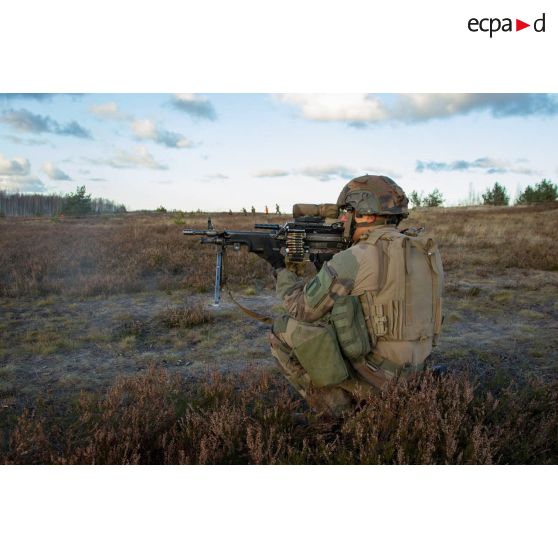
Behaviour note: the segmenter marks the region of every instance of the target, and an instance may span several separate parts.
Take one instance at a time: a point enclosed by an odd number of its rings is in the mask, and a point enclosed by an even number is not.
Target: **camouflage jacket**
[[[290,316],[300,321],[313,322],[327,315],[331,310],[337,297],[350,294],[357,296],[362,294],[366,291],[374,291],[378,290],[381,278],[383,262],[380,249],[376,246],[368,243],[358,242],[347,249],[335,255],[329,262],[325,263],[320,271],[308,284],[294,273],[284,269],[277,274],[277,293],[282,299],[284,307]],[[380,225],[373,228],[376,232],[382,230],[391,231],[396,229],[395,225]],[[362,241],[367,237],[363,234]]]

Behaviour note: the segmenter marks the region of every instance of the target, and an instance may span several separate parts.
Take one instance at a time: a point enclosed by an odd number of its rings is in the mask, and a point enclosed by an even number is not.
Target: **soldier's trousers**
[[[325,387],[317,387],[312,381],[308,373],[302,366],[293,353],[293,342],[289,333],[293,327],[279,328],[274,327],[269,335],[271,350],[286,378],[302,397],[306,399],[310,406],[318,411],[332,414],[338,416],[347,411],[354,410],[362,399],[377,391],[374,387],[361,381],[355,377],[351,377],[336,385]],[[289,324],[303,324],[293,318],[289,318]]]

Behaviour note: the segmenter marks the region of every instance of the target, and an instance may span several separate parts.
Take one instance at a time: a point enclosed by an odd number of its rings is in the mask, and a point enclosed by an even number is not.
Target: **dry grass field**
[[[408,226],[424,225],[439,241],[446,272],[444,335],[433,355],[435,363],[448,365],[448,376],[438,379],[429,374],[391,387],[359,414],[336,421],[318,417],[296,397],[279,374],[266,342],[267,326],[244,316],[225,296],[220,309],[210,307],[215,266],[213,249],[181,234],[182,227],[206,228],[207,215],[132,214],[84,219],[0,218],[0,463],[558,463],[558,210],[556,206],[503,208],[438,208],[413,210]],[[254,255],[230,251],[226,261],[227,282],[242,303],[267,315],[280,311],[267,264]],[[287,218],[217,214],[212,217],[217,228],[251,229],[255,222],[282,222]]]

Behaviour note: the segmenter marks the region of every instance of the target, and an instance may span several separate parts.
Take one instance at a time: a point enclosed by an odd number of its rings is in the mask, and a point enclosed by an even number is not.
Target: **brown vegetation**
[[[186,304],[179,307],[167,307],[164,311],[157,315],[157,320],[161,322],[165,327],[172,328],[187,328],[202,324],[213,322],[213,317],[205,306],[200,303],[196,304]]]
[[[517,207],[495,207],[418,209],[413,211],[410,220],[404,222],[406,226],[425,226],[428,230],[433,232],[440,246],[446,271],[468,272],[472,270],[488,272],[510,268],[558,271],[558,231],[555,225],[558,218],[558,204],[548,204],[543,206]]]
[[[140,291],[151,288],[168,289],[182,288],[194,292],[211,291],[214,274],[214,250],[208,246],[200,246],[197,238],[184,238],[173,214],[155,213],[81,219],[65,219],[55,222],[45,219],[4,219],[0,221],[0,296],[31,296],[61,293],[73,295],[88,296]],[[425,225],[439,241],[446,270],[464,272],[473,269],[480,273],[509,268],[545,270],[558,270],[558,230],[554,224],[558,217],[558,207],[548,205],[543,207],[422,209],[414,210],[406,226]],[[271,286],[269,270],[265,263],[254,255],[243,251],[227,256],[226,278],[233,286],[256,287]],[[281,223],[286,217],[260,217],[220,214],[213,219],[216,227],[251,230],[255,222],[267,219]],[[205,228],[208,220],[203,214],[185,218],[186,227]]]
[[[430,373],[389,387],[379,396],[370,399],[366,407],[358,413],[338,419],[318,416],[288,390],[285,384],[254,368],[237,379],[214,375],[201,382],[186,382],[179,376],[154,369],[132,378],[120,378],[105,396],[83,395],[73,416],[57,417],[55,406],[33,412],[24,411],[10,437],[8,448],[0,457],[2,463],[134,464],[411,464],[558,463],[558,384],[542,386],[534,381],[523,387],[509,386],[497,396],[472,384],[465,376],[434,377]]]
[[[207,308],[214,280],[215,250],[181,234],[182,227],[205,228],[208,216],[162,213],[61,220],[14,218],[0,220],[0,462],[14,463],[558,463],[558,397],[555,334],[558,321],[558,253],[557,206],[414,209],[407,226],[425,225],[439,241],[446,271],[445,320],[443,335],[433,361],[447,364],[453,374],[439,381],[429,376],[392,386],[357,415],[338,421],[318,417],[293,394],[275,368],[265,340],[267,326],[251,321],[225,302],[219,310]],[[235,292],[251,297],[246,304],[263,313],[279,312],[267,264],[252,254],[230,252],[226,262],[226,277]],[[267,217],[214,215],[215,227],[247,230]],[[270,221],[283,222],[287,217],[274,216]]]
[[[192,292],[204,292],[211,289],[214,275],[214,249],[199,245],[199,239],[184,237],[181,233],[183,226],[175,224],[172,214],[136,215],[112,217],[100,217],[84,219],[65,219],[58,220],[13,218],[0,220],[0,296],[32,296],[63,293],[69,295],[90,296],[139,291],[152,288],[168,289],[185,288]],[[247,286],[270,284],[269,271],[265,263],[254,255],[243,251],[227,258],[226,278],[233,284]],[[256,219],[223,215],[216,218],[216,224],[220,227],[252,229]],[[187,227],[202,228],[207,227],[207,217],[199,216],[186,220]]]

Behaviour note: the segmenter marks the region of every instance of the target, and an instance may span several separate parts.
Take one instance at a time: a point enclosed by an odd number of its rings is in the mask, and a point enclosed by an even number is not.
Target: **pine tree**
[[[92,210],[91,194],[86,194],[86,186],[76,187],[76,193],[66,194],[62,207],[62,213],[66,215],[79,216],[84,216],[90,214]]]
[[[482,194],[483,201],[484,205],[505,206],[509,205],[509,195],[508,195],[505,187],[496,182],[492,189],[487,189],[486,193]]]
[[[412,191],[409,196],[409,200],[413,205],[415,207],[419,207],[422,205],[422,201],[423,201],[421,197],[416,191]]]
[[[441,192],[437,188],[429,194],[423,198],[422,203],[427,207],[436,207],[441,206],[444,202],[444,198]]]
[[[538,183],[533,186],[527,186],[525,190],[521,193],[517,199],[516,204],[519,205],[535,203],[540,203],[556,201],[558,198],[558,186],[547,179],[543,179],[540,183]]]

